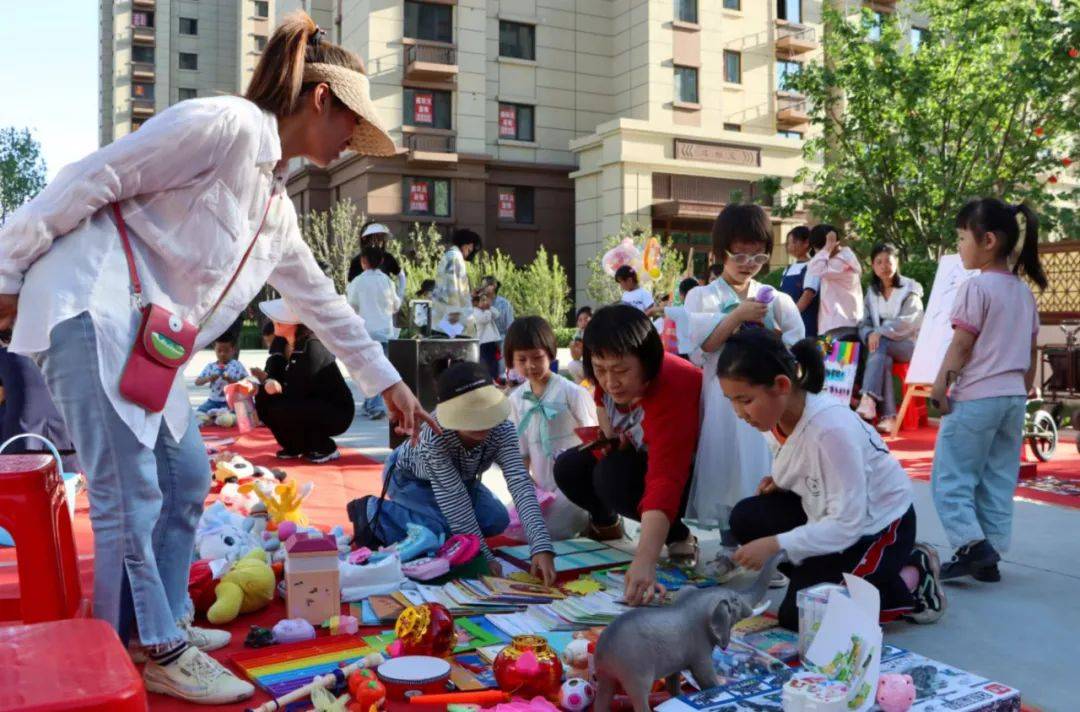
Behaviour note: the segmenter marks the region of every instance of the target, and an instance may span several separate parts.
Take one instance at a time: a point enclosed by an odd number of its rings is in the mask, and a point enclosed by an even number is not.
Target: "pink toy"
[[[257,390],[256,384],[246,380],[226,385],[224,391],[228,407],[235,413],[237,425],[241,433],[247,432],[257,427],[261,424],[254,405],[254,395]]]
[[[521,521],[515,505],[508,508],[509,518],[509,524],[503,535],[508,537],[516,541],[528,541]],[[545,490],[539,487],[534,487],[542,515],[547,515],[557,498],[556,494]]]
[[[349,563],[355,565],[363,565],[369,560],[373,552],[368,547],[361,547],[351,552],[348,557]]]
[[[595,697],[595,687],[590,683],[580,678],[571,678],[564,683],[560,689],[559,702],[560,707],[567,712],[582,712],[587,709]]]
[[[906,674],[883,674],[879,677],[876,701],[883,712],[906,712],[913,704],[916,698],[916,692],[912,677]]]
[[[500,704],[491,708],[485,708],[484,712],[559,712],[559,709],[544,698],[538,696],[529,701],[518,698],[514,698],[512,702]]]
[[[481,538],[472,534],[459,534],[450,537],[438,551],[437,556],[446,559],[451,567],[456,567],[469,562],[479,554],[481,547]]]
[[[278,537],[281,542],[285,542],[287,540],[297,532],[297,526],[295,522],[289,521],[284,521],[279,524],[277,531]]]

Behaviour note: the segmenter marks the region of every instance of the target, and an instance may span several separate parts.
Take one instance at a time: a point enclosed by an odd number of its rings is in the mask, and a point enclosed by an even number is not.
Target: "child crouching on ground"
[[[211,385],[209,398],[196,409],[198,413],[208,415],[213,411],[219,411],[228,410],[224,389],[226,385],[240,381],[248,376],[246,369],[236,358],[236,348],[234,343],[226,337],[220,337],[214,344],[214,349],[216,360],[206,366],[195,380],[195,386]]]
[[[550,586],[555,580],[553,549],[531,479],[522,461],[515,425],[509,420],[510,406],[504,394],[495,387],[487,370],[481,363],[459,362],[449,366],[437,379],[438,403],[435,416],[443,432],[439,434],[426,423],[422,428],[418,445],[405,442],[391,453],[384,467],[384,492],[382,498],[370,495],[349,502],[348,513],[356,532],[355,544],[373,549],[405,539],[409,523],[422,524],[437,535],[470,534],[488,538],[502,534],[510,523],[507,509],[481,481],[481,476],[495,463],[502,471],[531,547],[532,573]],[[492,575],[499,576],[503,570],[486,543],[481,544]]]
[[[511,418],[516,425],[522,457],[538,488],[556,497],[545,514],[549,532],[556,539],[572,538],[582,531],[588,523],[587,513],[569,501],[556,485],[553,473],[555,458],[564,451],[582,443],[574,428],[598,425],[595,403],[586,389],[551,371],[551,363],[556,354],[557,345],[556,336],[551,326],[540,316],[518,318],[509,327],[504,346],[507,363],[527,380],[510,393]]]
[[[883,621],[905,616],[919,623],[935,622],[943,614],[946,603],[939,581],[939,560],[931,546],[915,543],[916,523],[910,479],[876,432],[845,404],[822,391],[824,379],[823,357],[814,340],[806,339],[788,349],[777,334],[765,329],[743,330],[728,339],[716,367],[721,386],[739,416],[760,430],[773,432],[782,444],[773,464],[772,474],[761,481],[756,495],[739,502],[731,512],[730,527],[740,546],[732,558],[749,569],[760,569],[773,554],[784,550],[788,561],[779,567],[791,580],[778,612],[779,624],[790,629],[798,628],[797,592],[820,583],[841,583],[843,572],[861,576],[880,590]]]

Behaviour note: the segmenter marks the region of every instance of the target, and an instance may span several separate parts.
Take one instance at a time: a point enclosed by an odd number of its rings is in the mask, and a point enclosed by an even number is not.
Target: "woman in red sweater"
[[[585,330],[583,364],[586,377],[596,385],[595,394],[602,437],[610,443],[604,447],[566,450],[554,463],[555,481],[567,498],[590,513],[589,537],[602,541],[623,538],[622,516],[641,522],[640,543],[626,577],[626,601],[632,605],[649,603],[657,592],[656,565],[665,544],[670,558],[696,558],[697,542],[683,521],[699,427],[702,374],[698,368],[673,354],[665,353],[659,334],[644,313],[629,305],[619,304],[599,309]]]

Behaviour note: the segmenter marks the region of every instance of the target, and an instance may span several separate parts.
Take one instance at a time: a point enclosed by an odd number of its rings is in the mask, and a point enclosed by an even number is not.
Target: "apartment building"
[[[104,145],[138,128],[145,120],[172,104],[188,98],[240,93],[245,89],[272,28],[276,0],[99,0],[99,143]]]

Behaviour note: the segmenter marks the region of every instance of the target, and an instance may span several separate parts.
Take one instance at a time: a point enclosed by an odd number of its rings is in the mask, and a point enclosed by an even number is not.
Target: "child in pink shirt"
[[[837,228],[822,223],[811,230],[810,244],[817,250],[806,267],[807,274],[819,278],[821,287],[817,329],[818,335],[830,335],[836,338],[853,337],[854,342],[858,340],[858,325],[863,317],[863,298],[860,280],[861,268],[858,258],[850,248],[840,243]]]
[[[970,576],[982,582],[1000,581],[997,563],[1010,542],[1014,490],[1018,477],[1026,399],[1034,381],[1034,352],[1039,322],[1034,296],[1017,274],[1021,271],[1042,289],[1048,284],[1037,253],[1037,216],[1025,205],[1009,206],[994,198],[970,201],[957,215],[958,248],[965,268],[983,271],[959,287],[951,316],[954,334],[931,393],[942,414],[933,463],[932,488],[936,508],[951,544],[957,549],[953,559],[942,567],[941,580]],[[1007,263],[1021,236],[1016,216],[1024,217],[1024,239],[1017,264],[1009,271]]]

